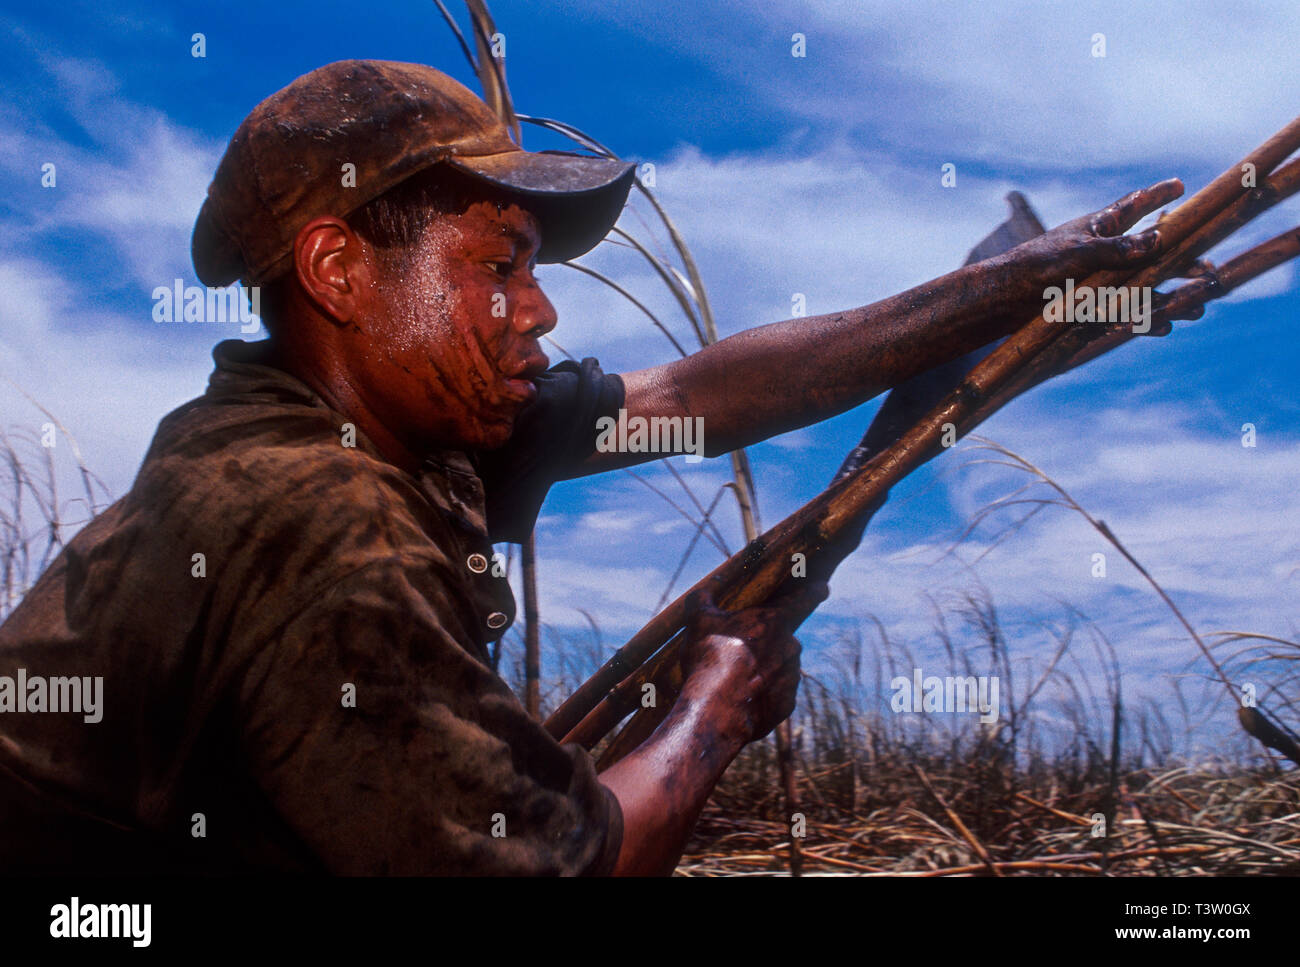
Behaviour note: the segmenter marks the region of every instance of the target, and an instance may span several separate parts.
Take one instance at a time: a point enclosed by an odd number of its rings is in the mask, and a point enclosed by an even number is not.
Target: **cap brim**
[[[205,286],[220,288],[227,286],[239,279],[244,270],[242,253],[226,233],[219,228],[213,215],[211,201],[205,199],[194,227],[191,245],[192,261],[198,278]]]
[[[540,263],[562,262],[582,255],[594,248],[608,233],[619,217],[634,179],[635,164],[616,160],[557,152],[527,152],[522,150],[476,157],[454,156],[445,160],[453,167],[493,185],[524,197],[527,208],[537,217],[541,228]]]

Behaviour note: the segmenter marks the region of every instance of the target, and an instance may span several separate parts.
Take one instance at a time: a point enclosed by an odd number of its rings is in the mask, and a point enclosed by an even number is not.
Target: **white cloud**
[[[821,137],[851,135],[859,145],[883,146],[929,172],[941,161],[964,160],[1070,170],[1158,165],[1182,175],[1200,166],[1223,169],[1290,119],[1300,98],[1300,76],[1293,68],[1293,39],[1300,31],[1300,7],[1288,2],[1255,2],[1230,9],[1209,0],[1132,3],[1121,0],[1074,4],[1005,0],[960,5],[942,0],[846,3],[787,0],[759,5],[733,0],[705,5],[682,3],[628,10],[626,5],[583,3],[585,15],[618,25],[639,42],[657,42],[688,58],[789,122],[803,121]],[[794,31],[807,36],[806,58],[790,56]],[[1095,33],[1106,35],[1106,57],[1092,57]]]
[[[68,198],[57,211],[51,229],[92,229],[112,239],[132,269],[136,281],[149,291],[178,277],[193,281],[193,271],[189,256],[190,235],[220,153],[214,146],[159,118],[124,147],[125,157],[117,163],[93,165],[87,173],[88,193],[80,197]]]
[[[202,392],[211,363],[203,352],[176,347],[169,354],[156,334],[139,333],[134,319],[96,306],[92,293],[34,260],[5,260],[0,256],[0,288],[9,295],[0,307],[0,376],[0,409],[7,425],[36,426],[46,419],[16,386],[52,413],[75,437],[90,469],[100,476],[115,496],[127,490],[160,418],[171,409]],[[75,467],[62,467],[69,481],[75,485]]]
[[[79,240],[87,234],[110,241],[112,254],[127,267],[134,282],[146,296],[155,286],[169,284],[175,278],[193,279],[189,255],[190,234],[222,147],[173,124],[157,112],[137,111],[130,125],[96,128],[105,139],[90,147],[71,144],[42,129],[30,134],[22,124],[4,126],[2,139],[13,145],[0,159],[12,173],[25,175],[9,202],[21,215],[9,225],[16,241],[30,248],[35,244]],[[58,184],[52,189],[35,188],[29,171],[33,158],[55,162]],[[99,284],[107,289],[119,285],[119,279],[104,279]]]
[[[62,105],[80,124],[92,143],[75,144],[61,139],[39,120],[21,116],[4,126],[0,162],[16,179],[0,262],[0,371],[52,412],[78,440],[88,464],[118,496],[128,488],[159,420],[168,410],[202,393],[211,365],[208,347],[238,330],[157,329],[151,318],[153,287],[191,278],[189,235],[221,148],[171,122],[155,110],[116,98],[113,73],[95,62],[42,54],[40,59],[57,85]],[[0,409],[9,425],[45,419],[13,388],[0,382]],[[103,254],[90,269],[65,264],[64,251],[89,240],[100,242]],[[58,181],[54,189],[39,188],[27,168],[33,158],[56,160]],[[127,271],[125,279],[114,271],[118,263]]]

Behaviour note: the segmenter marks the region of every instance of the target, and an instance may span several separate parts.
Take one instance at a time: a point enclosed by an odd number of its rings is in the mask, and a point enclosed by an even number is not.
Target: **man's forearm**
[[[1043,286],[1041,275],[1002,255],[959,270],[872,305],[831,314],[790,320],[743,331],[672,364],[624,375],[631,415],[635,401],[637,415],[686,415],[703,418],[705,453],[712,456],[836,415],[914,376],[1006,335],[1022,313],[1041,307]]]
[[[697,819],[723,772],[748,741],[747,728],[740,713],[716,697],[724,693],[700,678],[689,681],[670,714],[650,738],[600,776],[602,782],[617,796],[623,813],[624,839],[613,875],[669,875],[676,866]]]

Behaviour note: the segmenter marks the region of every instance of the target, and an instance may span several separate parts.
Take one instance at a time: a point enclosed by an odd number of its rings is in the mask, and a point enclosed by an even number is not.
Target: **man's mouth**
[[[535,384],[532,380],[512,377],[505,380],[508,394],[526,402],[531,402],[537,396],[537,390]]]
[[[514,369],[505,379],[506,385],[511,394],[526,402],[530,402],[536,397],[537,393],[535,378],[547,369],[549,361],[545,356],[540,354],[532,357]]]

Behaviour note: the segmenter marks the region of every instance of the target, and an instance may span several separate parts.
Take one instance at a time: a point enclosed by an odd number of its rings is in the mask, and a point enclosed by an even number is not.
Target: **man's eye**
[[[511,262],[507,260],[488,260],[485,263],[494,273],[503,278],[509,274],[513,266]]]

